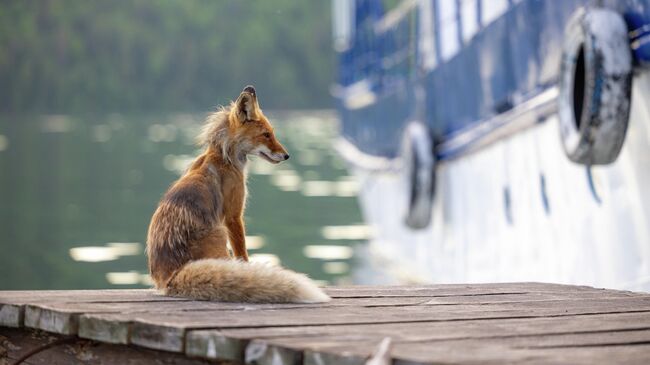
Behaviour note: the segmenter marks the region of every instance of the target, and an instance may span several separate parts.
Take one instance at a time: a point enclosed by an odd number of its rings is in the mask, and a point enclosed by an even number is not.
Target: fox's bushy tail
[[[259,303],[316,303],[330,301],[329,297],[306,276],[289,270],[259,263],[249,263],[236,260],[218,259],[202,259],[187,263],[171,278],[164,289],[166,295],[217,301]]]

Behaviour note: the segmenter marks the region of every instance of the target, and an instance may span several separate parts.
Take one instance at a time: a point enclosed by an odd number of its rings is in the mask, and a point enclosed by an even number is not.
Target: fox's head
[[[250,154],[259,156],[274,164],[287,160],[289,156],[286,150],[275,137],[274,129],[263,113],[259,105],[255,88],[249,85],[245,87],[237,99],[228,108],[224,108],[209,117],[206,125],[200,138],[203,143],[208,144],[221,150],[224,157],[229,160],[242,162],[246,160],[246,156]]]

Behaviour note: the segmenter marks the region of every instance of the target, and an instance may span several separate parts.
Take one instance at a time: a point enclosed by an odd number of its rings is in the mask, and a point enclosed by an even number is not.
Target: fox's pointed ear
[[[251,85],[247,85],[243,90],[242,92],[247,92],[251,94],[256,97],[257,96],[255,88]]]
[[[237,108],[238,113],[237,113],[240,120],[242,122],[255,119],[259,106],[257,100],[257,96],[255,88],[250,85],[244,88],[240,95],[235,103]]]

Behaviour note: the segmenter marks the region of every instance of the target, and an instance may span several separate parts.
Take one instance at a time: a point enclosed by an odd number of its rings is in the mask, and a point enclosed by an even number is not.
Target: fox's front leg
[[[230,244],[233,251],[235,257],[243,260],[248,262],[248,256],[245,241],[245,230],[244,226],[243,217],[239,216],[227,220],[226,223],[228,229],[229,235]]]

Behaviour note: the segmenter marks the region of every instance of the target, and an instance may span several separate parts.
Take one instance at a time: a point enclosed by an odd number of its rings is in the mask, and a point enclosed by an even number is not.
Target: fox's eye
[[[263,132],[263,136],[266,138],[270,138],[271,136],[272,135],[268,132],[265,132],[264,134]]]

